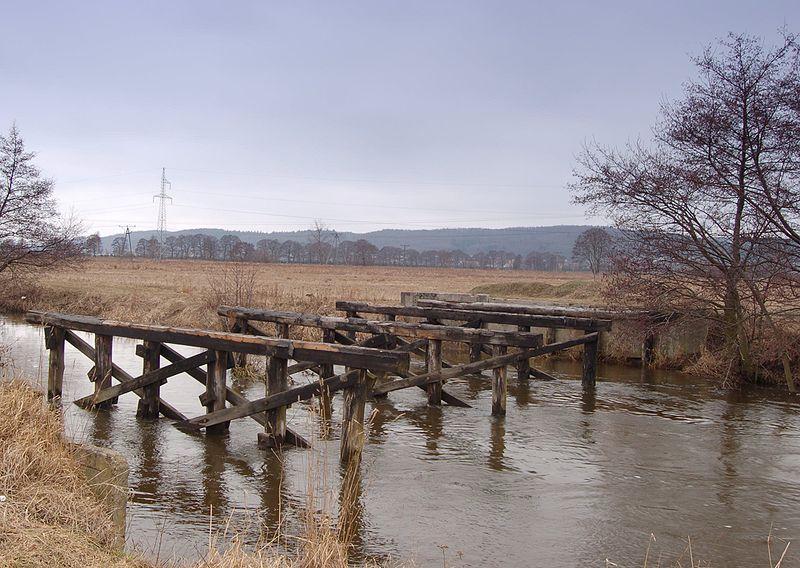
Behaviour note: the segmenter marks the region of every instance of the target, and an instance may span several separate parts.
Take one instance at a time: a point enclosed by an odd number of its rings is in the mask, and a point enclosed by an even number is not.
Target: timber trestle
[[[26,321],[45,326],[45,343],[49,351],[48,400],[62,397],[65,343],[71,345],[95,363],[89,373],[95,392],[74,402],[85,408],[108,409],[120,396],[132,392],[140,396],[137,415],[153,419],[161,415],[176,421],[176,426],[185,430],[205,430],[207,434],[225,433],[231,420],[249,417],[265,427],[259,435],[259,446],[276,448],[288,443],[305,447],[309,443],[287,426],[286,411],[292,404],[319,396],[321,417],[331,418],[333,393],[343,391],[341,460],[359,459],[364,440],[365,404],[368,398],[386,396],[392,391],[413,387],[424,390],[430,405],[471,406],[446,389],[446,381],[463,377],[483,377],[483,371],[491,371],[492,398],[491,411],[494,416],[506,415],[508,367],[515,367],[517,381],[552,377],[530,365],[535,358],[583,345],[583,388],[594,389],[597,366],[599,332],[611,328],[608,320],[490,311],[460,307],[381,306],[354,302],[337,302],[337,309],[344,311],[348,317],[334,317],[252,308],[221,306],[217,312],[229,323],[226,332],[116,322],[93,317],[29,311]],[[206,413],[189,418],[163,400],[159,389],[170,378],[183,373],[206,386],[200,400]],[[246,365],[248,356],[266,356],[266,396],[251,401],[227,385],[228,369]],[[143,341],[135,349],[143,364],[141,376],[133,376],[112,362],[112,341],[115,336]],[[540,327],[577,329],[583,334],[565,341],[545,343],[543,335],[529,330]],[[459,363],[443,358],[444,346],[449,343],[469,345],[469,362]],[[322,343],[289,339],[291,325],[320,329]],[[319,379],[289,388],[289,377],[310,370]],[[183,356],[171,346],[180,345],[202,349],[197,355]],[[74,332],[94,333],[94,347]],[[487,329],[488,324],[512,325],[511,329]],[[381,320],[365,319],[363,314],[381,315]],[[274,333],[265,329],[264,324],[274,324]],[[412,356],[417,358],[417,366],[411,366]]]

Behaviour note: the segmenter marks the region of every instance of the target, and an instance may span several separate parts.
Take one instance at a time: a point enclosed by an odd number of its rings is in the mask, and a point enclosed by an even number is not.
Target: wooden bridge
[[[607,320],[491,311],[474,308],[385,306],[339,301],[336,308],[347,313],[347,318],[239,307],[221,306],[217,312],[227,320],[229,332],[186,329],[103,320],[95,317],[29,311],[26,321],[45,326],[45,343],[49,351],[48,400],[61,399],[66,343],[93,361],[88,379],[94,383],[94,393],[74,402],[84,408],[107,409],[122,395],[133,392],[140,397],[137,414],[152,419],[161,415],[176,421],[176,426],[188,430],[203,430],[210,435],[226,432],[230,421],[249,417],[265,427],[258,437],[260,447],[276,448],[286,444],[308,447],[309,443],[287,425],[286,410],[292,404],[317,397],[323,418],[331,417],[333,394],[342,390],[341,461],[360,457],[364,441],[365,402],[371,397],[385,396],[394,391],[411,387],[425,390],[429,405],[471,406],[444,388],[447,381],[461,377],[480,376],[491,369],[492,415],[505,415],[509,366],[515,368],[517,381],[551,377],[530,364],[531,359],[583,345],[583,387],[595,388],[599,331],[611,328]],[[161,398],[160,388],[168,379],[184,373],[206,386],[199,400],[206,413],[189,418]],[[226,384],[229,368],[246,365],[249,356],[267,357],[265,397],[249,400]],[[133,376],[112,362],[113,337],[123,337],[142,341],[135,349],[143,361],[142,375]],[[532,327],[579,329],[584,334],[570,340],[545,344],[542,334],[529,332]],[[443,356],[443,346],[450,343],[469,345],[469,362],[447,361]],[[290,339],[291,326],[313,327],[321,331],[322,342]],[[289,389],[289,377],[309,370],[319,378]],[[173,348],[176,344],[204,350],[194,356],[184,356]],[[82,339],[75,331],[94,333],[94,346]],[[486,329],[492,323],[515,325],[513,330]],[[383,316],[381,320],[363,318],[364,314]],[[272,333],[264,325],[272,323]],[[170,364],[161,367],[162,358]]]

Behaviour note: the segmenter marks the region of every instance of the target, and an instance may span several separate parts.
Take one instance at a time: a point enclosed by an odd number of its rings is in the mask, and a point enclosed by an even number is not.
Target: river
[[[718,566],[768,566],[766,538],[772,531],[775,562],[787,542],[800,537],[800,404],[779,390],[720,391],[704,381],[672,372],[653,371],[643,376],[637,368],[601,365],[595,394],[582,392],[577,365],[568,361],[549,361],[546,368],[560,380],[519,385],[511,378],[507,417],[492,419],[490,384],[477,378],[449,383],[451,392],[469,401],[475,408],[429,407],[420,389],[399,390],[369,408],[375,410],[363,459],[357,543],[358,555],[415,561],[418,566],[455,566],[609,566],[640,566],[652,534],[651,560],[661,554],[664,566],[681,554],[691,536],[694,556]],[[161,558],[198,558],[208,546],[209,512],[218,526],[231,516],[248,533],[273,530],[281,519],[290,530],[304,511],[309,475],[335,489],[338,482],[338,427],[328,441],[315,435],[318,426],[302,404],[290,409],[290,426],[314,440],[314,450],[289,449],[279,457],[256,448],[257,424],[251,420],[236,420],[225,437],[184,434],[165,419],[150,421],[135,418],[137,396],[128,393],[111,411],[95,413],[64,403],[67,433],[73,438],[117,450],[129,460],[132,495],[128,510],[128,547]],[[42,330],[10,318],[0,319],[0,343],[9,346],[5,359],[14,361],[12,372],[43,387],[47,361]],[[190,417],[204,412],[198,400],[203,385],[180,375],[161,388],[163,397]],[[92,363],[68,345],[63,399],[70,401],[92,392],[86,374]],[[114,361],[134,375],[142,368],[131,340],[115,340]],[[783,566],[798,565],[800,542],[790,546]],[[263,396],[263,384],[246,388],[248,397]]]

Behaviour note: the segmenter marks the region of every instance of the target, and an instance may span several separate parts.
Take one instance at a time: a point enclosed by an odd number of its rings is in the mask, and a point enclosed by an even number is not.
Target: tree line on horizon
[[[335,231],[317,226],[307,243],[294,240],[261,239],[254,244],[240,239],[237,235],[227,234],[221,237],[200,233],[165,237],[163,249],[155,236],[132,243],[133,251],[124,236],[114,237],[109,251],[105,250],[97,233],[86,238],[85,253],[90,256],[131,256],[155,259],[237,261],[294,264],[307,264],[368,266],[372,265],[393,266],[452,268],[519,269],[556,272],[593,269],[590,260],[581,255],[575,255],[570,259],[557,253],[532,251],[525,256],[502,250],[492,250],[470,254],[457,250],[418,250],[408,247],[386,246],[379,248],[365,239],[337,241]]]

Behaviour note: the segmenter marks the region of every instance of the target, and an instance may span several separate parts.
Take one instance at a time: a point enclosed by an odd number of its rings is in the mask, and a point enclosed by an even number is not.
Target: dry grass
[[[87,260],[76,268],[58,269],[42,274],[36,286],[29,283],[2,285],[0,300],[0,311],[10,312],[31,309],[57,310],[135,322],[204,327],[220,326],[214,310],[225,294],[220,295],[220,282],[230,276],[226,263],[195,261],[157,261],[141,259],[96,258]],[[278,309],[333,314],[336,300],[354,300],[397,304],[402,291],[416,290],[467,293],[478,287],[493,285],[513,292],[521,286],[541,287],[542,293],[537,298],[553,301],[565,297],[551,294],[554,289],[559,294],[564,285],[581,287],[575,282],[591,283],[591,275],[580,273],[547,273],[543,272],[386,267],[248,264],[254,275],[253,304]]]
[[[0,565],[9,567],[80,566],[94,567],[109,566],[128,567],[143,566],[137,561],[112,551],[116,537],[109,515],[90,493],[80,468],[73,456],[73,449],[63,438],[63,426],[59,415],[45,406],[40,395],[21,382],[9,382],[0,386],[0,410],[4,419],[0,422],[0,493],[6,497],[0,505]]]

